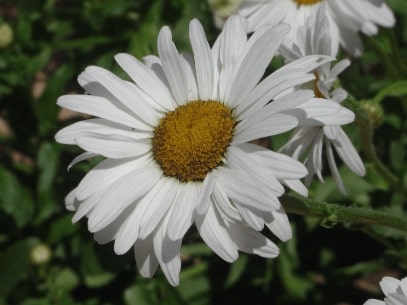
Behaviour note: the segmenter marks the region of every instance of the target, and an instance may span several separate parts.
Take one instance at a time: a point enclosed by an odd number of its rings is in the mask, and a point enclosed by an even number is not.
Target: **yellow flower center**
[[[294,0],[294,2],[295,2],[299,5],[312,5],[316,3],[323,1],[321,0]]]
[[[170,177],[174,177],[182,182],[197,181],[203,181],[207,173],[221,164],[226,149],[232,140],[233,132],[236,122],[231,116],[232,112],[230,108],[219,102],[210,100],[206,101],[196,100],[182,106],[168,113],[163,117],[154,131],[153,146],[153,154],[155,159],[161,167],[165,175]]]

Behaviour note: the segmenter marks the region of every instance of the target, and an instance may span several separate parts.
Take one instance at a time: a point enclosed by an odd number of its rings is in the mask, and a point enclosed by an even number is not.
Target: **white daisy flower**
[[[228,21],[212,48],[208,44],[201,24],[195,19],[190,24],[190,38],[193,54],[179,54],[172,40],[170,28],[163,26],[158,37],[158,57],[148,56],[144,58],[144,63],[127,54],[118,54],[115,59],[131,78],[132,82],[123,80],[103,68],[90,66],[79,77],[79,84],[91,95],[66,95],[57,99],[60,106],[97,117],[68,126],[57,133],[56,140],[61,143],[77,145],[87,151],[73,160],[71,165],[97,154],[106,158],[88,173],[66,199],[67,209],[76,211],[73,222],[87,216],[89,229],[100,244],[114,240],[114,249],[117,254],[123,254],[133,247],[138,268],[143,277],[151,277],[159,265],[172,285],[178,285],[181,262],[180,249],[182,239],[191,225],[195,224],[202,238],[212,250],[227,262],[232,262],[238,258],[238,250],[267,257],[276,257],[279,252],[278,247],[259,232],[266,227],[284,242],[292,237],[290,224],[278,198],[284,191],[283,184],[305,196],[308,192],[299,179],[307,174],[306,168],[299,162],[288,156],[274,152],[248,142],[259,138],[281,133],[298,126],[298,112],[308,117],[329,115],[338,111],[339,106],[331,101],[311,108],[305,106],[313,95],[312,90],[300,90],[278,97],[289,88],[311,81],[315,77],[310,71],[332,59],[326,56],[309,56],[293,62],[261,80],[269,63],[289,30],[288,26],[263,27],[248,39],[241,18],[233,15]]]
[[[364,305],[407,305],[407,276],[401,280],[391,277],[383,277],[380,283],[380,287],[385,295],[384,301],[379,300],[375,299],[370,299],[365,302]]]
[[[349,168],[356,174],[361,176],[365,175],[365,168],[361,159],[347,136],[340,126],[353,122],[355,116],[353,112],[346,108],[341,107],[339,112],[335,114],[335,118],[329,117],[316,119],[312,118],[301,120],[287,144],[281,149],[297,159],[305,158],[304,162],[308,170],[308,175],[306,179],[306,184],[310,183],[314,174],[323,182],[322,171],[323,164],[322,155],[325,147],[329,167],[339,189],[342,193],[347,194],[337,168],[333,151],[334,150]],[[287,62],[313,54],[331,54],[331,48],[329,32],[329,25],[326,16],[323,12],[323,8],[320,8],[315,16],[308,18],[304,26],[298,29],[297,38],[298,43],[287,40],[281,45],[280,52]],[[315,96],[321,99],[329,99],[339,104],[347,97],[347,93],[342,88],[332,89],[333,84],[337,80],[337,76],[351,63],[346,59],[339,62],[331,68],[331,63],[326,63],[318,67],[314,72],[316,78],[306,86],[314,89]]]
[[[242,4],[238,9],[239,14],[247,18],[249,30],[254,31],[267,23],[273,24],[286,23],[291,26],[291,30],[288,36],[291,40],[295,41],[298,28],[304,24],[308,17],[315,15],[320,7],[326,7],[325,13],[329,24],[332,49],[332,53],[337,54],[339,44],[346,50],[354,56],[361,56],[363,48],[358,32],[360,31],[369,36],[375,35],[378,31],[377,25],[385,27],[392,27],[395,23],[395,17],[389,7],[381,0],[244,0]]]

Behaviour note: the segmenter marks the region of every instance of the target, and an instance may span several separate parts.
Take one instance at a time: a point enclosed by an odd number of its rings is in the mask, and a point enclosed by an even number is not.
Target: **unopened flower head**
[[[399,280],[395,278],[386,276],[380,281],[380,286],[382,290],[385,295],[384,301],[379,300],[375,299],[370,299],[365,302],[364,305],[407,305],[407,277],[403,278],[404,279]]]
[[[89,229],[100,244],[114,240],[115,253],[123,254],[133,247],[138,268],[143,276],[151,278],[159,265],[172,285],[178,285],[181,264],[180,251],[182,239],[191,225],[195,224],[202,238],[210,248],[226,261],[233,262],[241,251],[272,258],[278,256],[279,248],[260,232],[265,226],[281,240],[285,241],[291,238],[290,224],[278,198],[284,191],[284,185],[306,196],[307,190],[300,181],[307,173],[306,167],[291,157],[248,143],[253,140],[285,132],[298,125],[297,112],[307,115],[309,109],[303,106],[313,95],[313,90],[297,90],[281,96],[282,92],[314,79],[313,70],[332,59],[326,56],[309,56],[293,62],[263,78],[266,68],[290,29],[287,25],[265,26],[248,38],[240,16],[231,16],[212,48],[208,43],[201,25],[197,20],[191,21],[189,31],[193,53],[179,53],[173,41],[170,29],[163,26],[158,36],[158,56],[146,56],[143,62],[128,54],[118,54],[114,58],[132,79],[127,82],[101,67],[89,66],[77,79],[88,95],[66,95],[58,99],[59,106],[97,117],[68,126],[57,133],[56,141],[79,146],[86,151],[73,160],[72,165],[87,158],[100,155],[106,158],[92,169],[66,198],[67,209],[76,211],[73,222],[87,216]],[[338,111],[339,107],[335,102],[324,102],[321,112],[328,114]]]
[[[242,4],[238,9],[239,14],[247,18],[249,30],[253,31],[267,23],[275,24],[282,23],[286,23],[291,26],[291,30],[287,37],[295,41],[298,28],[304,24],[308,17],[315,15],[320,7],[326,7],[325,11],[330,28],[330,32],[332,47],[332,52],[337,53],[339,45],[354,56],[360,56],[363,49],[361,41],[358,33],[360,31],[369,36],[375,35],[378,31],[378,26],[391,27],[395,24],[395,19],[393,14],[389,7],[381,0],[258,0],[254,1],[250,0],[244,0]]]
[[[214,23],[217,28],[221,29],[223,26],[228,17],[234,14],[239,5],[241,4],[243,0],[208,0],[208,2],[212,11]]]
[[[308,171],[308,175],[306,179],[306,184],[310,183],[315,174],[322,182],[323,150],[325,152],[330,170],[337,185],[342,193],[346,192],[335,161],[334,150],[353,172],[361,176],[365,175],[365,167],[357,152],[341,126],[350,123],[354,120],[354,113],[345,107],[341,107],[337,113],[327,116],[315,116],[300,121],[298,126],[293,133],[290,139],[282,149],[297,159],[303,159]],[[304,26],[298,28],[297,42],[286,40],[280,48],[280,54],[289,62],[307,55],[317,54],[332,55],[329,31],[329,26],[324,7],[320,7],[316,15],[308,18]],[[350,65],[350,61],[345,59],[332,66],[330,62],[320,66],[314,70],[315,78],[305,86],[313,89],[316,97],[321,100],[329,100],[340,104],[347,96],[346,91],[341,88],[332,89],[339,74]]]

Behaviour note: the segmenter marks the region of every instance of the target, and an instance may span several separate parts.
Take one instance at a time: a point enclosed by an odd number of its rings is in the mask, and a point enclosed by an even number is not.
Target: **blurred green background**
[[[139,58],[149,54],[156,54],[156,37],[161,26],[170,24],[178,50],[189,51],[188,22],[197,17],[204,25],[209,41],[213,42],[218,33],[212,22],[210,7],[204,0],[1,0],[0,4],[0,305],[18,305],[79,304],[83,305],[224,304],[361,304],[370,297],[382,298],[377,283],[383,275],[405,276],[407,272],[407,258],[406,233],[385,227],[338,224],[330,219],[289,215],[295,234],[291,241],[279,244],[282,254],[274,261],[242,254],[237,262],[229,264],[217,257],[202,242],[194,228],[186,236],[182,250],[182,267],[180,287],[170,287],[160,270],[153,279],[144,279],[138,274],[132,252],[119,257],[114,254],[112,244],[101,246],[94,242],[84,220],[72,226],[72,213],[65,210],[64,197],[95,163],[83,162],[67,172],[66,166],[80,151],[77,147],[60,146],[53,139],[57,130],[84,117],[79,114],[60,109],[55,104],[59,95],[83,92],[75,78],[87,65],[100,65],[126,78],[112,59],[117,52],[128,52]],[[364,37],[365,53],[361,58],[352,59],[352,66],[341,76],[341,84],[356,100],[361,117],[346,130],[366,161],[367,176],[360,178],[341,167],[341,171],[349,196],[341,195],[328,175],[325,183],[313,182],[309,196],[318,200],[362,207],[368,207],[397,214],[406,212],[407,166],[406,98],[407,84],[407,6],[405,0],[387,1],[396,14],[397,22],[395,29],[381,31],[373,38]],[[395,177],[394,182],[386,179],[369,156],[369,149],[361,145],[366,136],[363,126],[367,121],[374,132],[371,144],[380,160]],[[276,68],[282,61],[276,58],[270,69]],[[272,141],[277,147],[285,138],[281,137]]]

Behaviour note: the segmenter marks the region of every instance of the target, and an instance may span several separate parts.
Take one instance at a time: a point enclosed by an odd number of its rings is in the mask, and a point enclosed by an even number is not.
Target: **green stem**
[[[352,225],[380,225],[396,229],[407,232],[407,226],[406,215],[395,215],[379,211],[364,208],[343,206],[324,202],[320,202],[313,199],[298,196],[296,195],[286,194],[281,197],[282,204],[286,212],[306,216],[314,216],[323,218],[335,223],[344,223]]]
[[[391,45],[392,55],[391,57],[393,66],[397,68],[398,74],[398,78],[393,78],[394,81],[397,81],[399,79],[403,78],[406,73],[406,66],[405,62],[401,57],[401,56],[398,43],[393,29],[389,30],[386,31],[386,32]],[[403,95],[400,99],[402,108],[403,108],[404,114],[407,114],[407,97]]]
[[[401,72],[406,73],[406,66],[405,62],[401,57],[400,51],[399,49],[398,42],[393,29],[389,29],[385,31],[387,35],[391,45],[393,66],[398,67],[398,68]]]
[[[382,161],[378,158],[375,147],[373,143],[373,130],[374,128],[369,118],[365,113],[363,109],[361,109],[358,103],[350,96],[346,104],[353,110],[354,110],[358,117],[360,127],[362,143],[362,148],[365,155],[366,160],[372,164],[374,168],[386,181],[394,190],[403,195],[407,197],[407,191],[403,184],[402,180],[396,175],[392,173]]]

